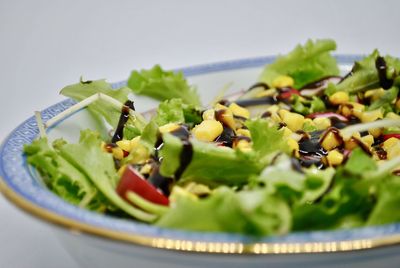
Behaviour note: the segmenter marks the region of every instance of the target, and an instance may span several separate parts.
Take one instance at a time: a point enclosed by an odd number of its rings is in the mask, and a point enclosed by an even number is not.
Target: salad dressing
[[[384,89],[388,89],[392,86],[394,82],[393,79],[388,79],[387,76],[387,66],[386,62],[384,58],[380,56],[379,55],[376,59],[375,64],[378,74],[380,86]]]
[[[123,132],[125,125],[127,122],[129,118],[130,109],[135,110],[133,102],[131,100],[127,100],[121,110],[121,114],[119,120],[119,121],[114,134],[112,138],[111,142],[114,143],[118,141],[122,140],[123,136]]]

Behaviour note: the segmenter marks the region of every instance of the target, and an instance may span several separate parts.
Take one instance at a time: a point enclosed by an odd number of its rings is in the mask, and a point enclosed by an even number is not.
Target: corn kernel
[[[223,123],[227,126],[232,129],[234,129],[236,128],[236,124],[234,119],[232,111],[228,109],[218,109],[216,115],[216,120],[217,120]],[[210,121],[212,121],[211,119]]]
[[[145,164],[145,166],[144,164],[140,170],[140,173],[143,174],[150,174],[150,173],[152,169],[152,165],[150,164]]]
[[[361,118],[360,118],[363,123],[377,121],[375,120],[383,118],[383,114],[381,109],[377,109],[377,110],[363,112],[361,115]]]
[[[278,113],[278,112],[280,108],[278,105],[274,104],[275,105],[272,105],[266,109],[268,112],[274,113]]]
[[[239,135],[245,136],[247,137],[251,137],[250,131],[247,129],[239,128],[241,129],[236,130],[236,134]]]
[[[119,147],[123,150],[127,152],[130,152],[132,148],[132,144],[130,140],[119,140],[121,141],[117,141],[116,144]]]
[[[136,146],[133,146],[129,156],[130,160],[129,163],[136,164],[140,164],[144,163],[149,159],[150,155],[149,150],[144,145],[139,142],[138,142]]]
[[[392,137],[383,142],[382,146],[384,150],[388,151],[390,148],[396,146],[396,144],[400,142],[400,140],[396,138]]]
[[[290,130],[295,131],[302,129],[304,122],[304,116],[301,115],[296,113],[292,113],[286,110],[281,110],[280,109],[279,114],[282,120],[287,126]]]
[[[191,199],[192,200],[198,200],[198,197],[192,193],[191,193],[183,188],[182,188],[178,186],[174,186],[172,189],[171,193],[169,197],[169,199],[171,202],[175,202],[179,196],[187,197]]]
[[[330,131],[329,131],[325,136],[323,140],[322,141],[321,146],[326,150],[331,150],[339,146],[342,143],[336,138],[335,134]]]
[[[214,105],[214,109],[217,111],[218,110],[224,110],[228,109],[228,107],[223,105],[219,103],[217,103]]]
[[[344,142],[344,147],[346,150],[350,150],[350,151],[354,149],[358,146],[358,143],[356,139],[357,138],[353,138],[353,137],[349,139]]]
[[[159,131],[162,133],[166,133],[171,132],[177,129],[178,127],[179,129],[179,125],[176,123],[168,123],[164,125],[159,127]]]
[[[202,115],[203,120],[215,120],[215,110],[213,109],[207,109],[209,110],[204,111]]]
[[[333,150],[328,153],[327,158],[328,164],[331,166],[335,166],[340,165],[343,161],[344,157],[342,153],[341,153],[337,150]]]
[[[233,144],[233,148],[236,149],[238,149],[245,152],[248,152],[252,150],[252,147],[250,143],[246,140],[241,140],[237,141],[237,142]]]
[[[290,137],[293,133],[293,131],[292,131],[287,127],[282,127],[283,131],[283,136],[286,137]]]
[[[247,119],[250,117],[250,113],[247,109],[240,106],[235,103],[233,103],[229,105],[229,108],[233,114],[233,115],[243,117]]]
[[[314,123],[318,130],[321,130],[329,128],[331,126],[331,122],[329,118],[319,117],[313,119],[313,123]]]
[[[369,146],[367,147],[371,147],[374,142],[374,138],[373,136],[369,134],[370,135],[368,135],[361,137],[361,141],[367,145]]]
[[[284,75],[282,75],[277,77],[272,81],[272,85],[271,86],[275,88],[292,87],[294,85],[294,81],[292,77]]]
[[[334,105],[337,105],[347,103],[349,101],[349,97],[348,93],[343,91],[340,91],[335,93],[329,97],[329,101]]]
[[[112,153],[114,158],[120,160],[124,158],[124,153],[122,149],[118,147],[114,147],[113,149],[112,147]]]
[[[395,102],[395,106],[399,111],[400,107],[400,98],[396,100],[398,101]]]
[[[291,151],[292,152],[293,152],[296,157],[299,157],[299,145],[297,141],[291,138],[290,137],[287,141],[287,143]]]
[[[194,136],[195,137],[199,140],[204,141],[212,141],[216,139],[223,131],[223,127],[221,123],[215,120],[203,120],[199,125],[195,126],[192,132]]]
[[[382,129],[378,128],[372,128],[367,131],[375,138],[378,138],[382,133]]]
[[[400,156],[400,143],[396,143],[394,146],[390,147],[387,151],[387,159],[390,160],[396,157]]]
[[[364,97],[367,98],[371,98],[372,101],[374,101],[378,99],[384,95],[385,91],[383,88],[377,88],[379,89],[375,89],[369,90],[364,93]]]
[[[362,114],[365,109],[365,106],[359,103],[353,102],[349,103],[353,106],[352,110],[352,114],[357,117],[360,118],[361,118]]]
[[[265,97],[272,96],[276,93],[276,89],[271,88],[273,89],[264,90],[260,92],[255,95],[256,98],[260,98]]]

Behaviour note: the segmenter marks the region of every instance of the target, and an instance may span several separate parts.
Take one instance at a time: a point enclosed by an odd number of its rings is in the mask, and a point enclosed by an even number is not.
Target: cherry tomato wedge
[[[128,166],[122,176],[116,190],[119,195],[124,199],[129,202],[126,197],[126,192],[131,191],[137,194],[148,201],[161,205],[169,206],[169,199],[156,188],[145,179],[136,169],[131,166]]]
[[[385,141],[391,138],[395,138],[400,139],[400,133],[393,133],[391,134],[384,134],[383,136],[383,140]]]
[[[349,120],[344,116],[333,112],[315,112],[317,113],[313,113],[306,116],[308,118],[314,119],[315,118],[326,118],[335,117],[341,121],[346,122]]]

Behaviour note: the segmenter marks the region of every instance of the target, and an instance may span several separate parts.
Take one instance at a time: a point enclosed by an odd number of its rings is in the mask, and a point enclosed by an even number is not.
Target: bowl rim
[[[368,249],[400,243],[400,223],[369,227],[364,227],[344,230],[326,231],[295,232],[282,236],[274,236],[257,239],[250,236],[226,233],[194,232],[162,228],[128,220],[118,219],[81,209],[64,201],[53,193],[41,186],[29,170],[30,169],[22,152],[23,145],[32,141],[37,136],[38,131],[34,117],[32,116],[15,128],[3,142],[0,148],[0,190],[9,201],[31,214],[44,221],[86,234],[94,235],[114,240],[128,242],[148,247],[186,252],[240,254],[280,254],[303,253],[340,252]],[[276,56],[266,56],[262,57],[251,58],[219,62],[192,66],[174,70],[183,72],[185,76],[193,76],[223,71],[260,67],[273,61]],[[42,115],[44,122],[74,104],[71,99],[66,99],[43,110]],[[361,55],[334,55],[340,65],[348,65],[361,58]],[[112,84],[114,89],[126,85],[126,80]]]

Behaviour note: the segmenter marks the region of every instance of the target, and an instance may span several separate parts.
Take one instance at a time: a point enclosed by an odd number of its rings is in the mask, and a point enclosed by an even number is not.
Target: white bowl
[[[81,209],[64,201],[47,189],[38,175],[27,163],[23,151],[23,145],[31,142],[38,136],[38,129],[34,117],[30,117],[11,133],[0,148],[0,189],[9,200],[26,211],[49,223],[73,257],[84,267],[247,267],[296,267],[300,266],[316,267],[399,267],[400,261],[400,223],[380,226],[331,231],[298,232],[282,236],[265,237],[258,239],[243,235],[224,233],[204,233],[165,229],[129,220],[110,217]],[[263,58],[248,59],[197,66],[182,69],[190,82],[198,86],[204,103],[211,101],[218,91],[229,83],[235,91],[246,88],[255,82],[263,65],[272,61],[275,57],[261,57]],[[76,141],[80,130],[86,128],[97,128],[85,109],[77,112],[48,130],[49,139],[63,137],[71,141]],[[72,100],[68,99],[42,111],[44,122],[74,104]],[[156,102],[144,97],[137,97],[135,103],[138,111],[146,111],[155,106]],[[336,56],[343,72],[348,71],[353,63],[360,56]],[[112,85],[116,88],[126,83],[121,82]]]

